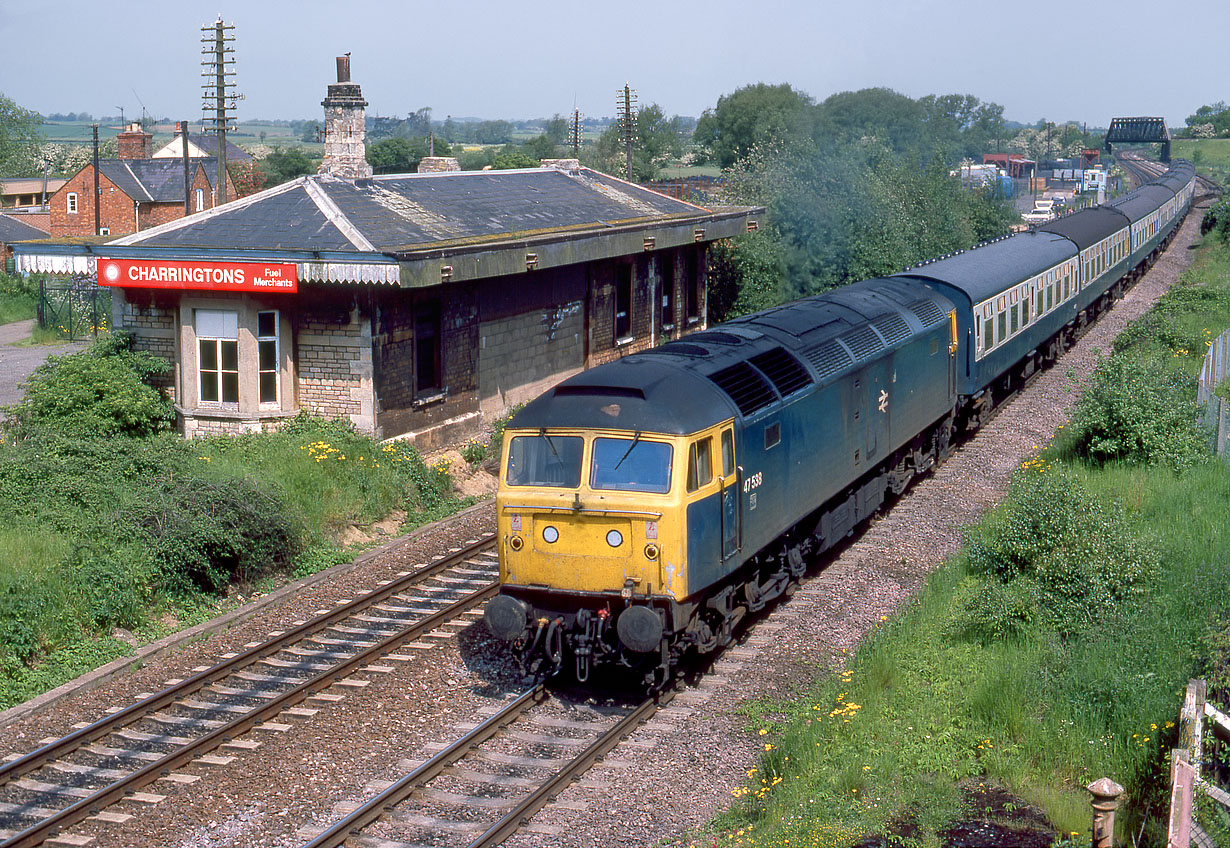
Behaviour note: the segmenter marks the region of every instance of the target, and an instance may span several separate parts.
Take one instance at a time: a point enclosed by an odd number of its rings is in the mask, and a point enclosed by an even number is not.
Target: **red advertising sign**
[[[272,292],[297,293],[297,266],[293,263],[258,263],[112,259],[101,258],[97,260],[98,284],[110,286],[172,289],[250,292]]]

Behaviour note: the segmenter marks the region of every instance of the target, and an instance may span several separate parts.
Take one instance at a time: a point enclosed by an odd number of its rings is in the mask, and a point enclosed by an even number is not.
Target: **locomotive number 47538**
[[[748,476],[745,480],[743,488],[744,493],[748,493],[757,488],[760,487],[763,481],[763,475],[761,471]]]

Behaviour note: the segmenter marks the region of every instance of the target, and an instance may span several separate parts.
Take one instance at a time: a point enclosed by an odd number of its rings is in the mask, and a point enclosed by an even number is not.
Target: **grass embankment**
[[[1172,157],[1189,159],[1201,175],[1210,177],[1223,184],[1230,175],[1230,139],[1177,139],[1172,142]]]
[[[91,352],[52,358],[31,378],[24,401],[14,409],[0,453],[0,708],[19,702],[130,650],[128,631],[145,641],[212,616],[228,605],[227,592],[255,590],[281,579],[306,575],[353,556],[337,546],[338,532],[352,525],[366,525],[403,510],[409,528],[442,516],[466,504],[452,497],[447,471],[428,467],[412,448],[380,444],[340,423],[300,416],[275,433],[185,441],[168,430],[175,419],[167,399],[148,385],[160,366],[154,358],[132,353],[115,337],[104,337]]]
[[[0,271],[0,325],[36,317],[38,301],[38,286],[27,277],[9,275]]]
[[[1208,456],[1203,434],[1194,428],[1194,376],[1211,339],[1230,325],[1230,248],[1210,242],[1173,291],[1124,333],[1092,382],[1069,427],[1015,472],[1008,499],[968,533],[964,552],[939,569],[909,607],[873,631],[845,671],[795,699],[748,704],[748,728],[766,744],[762,761],[745,786],[733,787],[734,806],[714,823],[718,845],[849,846],[869,834],[897,835],[904,844],[938,844],[946,824],[968,818],[1004,818],[1016,803],[982,806],[987,787],[997,786],[1044,810],[1061,843],[1086,844],[1090,819],[1087,783],[1106,775],[1127,787],[1128,800],[1118,816],[1119,844],[1143,835],[1149,844],[1164,844],[1169,751],[1176,743],[1175,723],[1187,678],[1216,672],[1209,645],[1228,645],[1230,558],[1230,468]]]

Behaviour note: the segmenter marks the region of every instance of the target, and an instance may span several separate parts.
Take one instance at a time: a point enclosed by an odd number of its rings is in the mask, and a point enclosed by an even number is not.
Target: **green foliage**
[[[34,276],[9,275],[0,270],[0,325],[36,317],[39,296],[37,280]]]
[[[426,139],[416,138],[392,137],[367,146],[366,157],[376,174],[398,174],[415,173],[421,160],[428,155],[428,145]],[[435,139],[434,144],[434,155],[439,156],[449,156],[452,152],[450,145],[442,139]]]
[[[710,322],[717,322],[769,308],[785,300],[785,267],[779,250],[780,238],[769,225],[751,233],[715,243],[710,252],[708,275],[709,291],[707,305]]]
[[[477,465],[487,458],[489,450],[489,443],[472,438],[466,444],[461,447],[460,452],[462,458],[468,465],[473,466]]]
[[[698,121],[692,140],[705,151],[707,160],[716,162],[723,167],[730,167],[759,146],[773,146],[809,134],[812,123],[811,110],[813,102],[809,96],[793,89],[789,84],[773,85],[759,83],[740,88],[730,94],[721,96],[713,110],[706,110]]]
[[[41,118],[37,113],[22,107],[0,92],[0,177],[16,177],[31,176],[41,171],[41,163],[38,159],[38,146],[41,140]]]
[[[50,358],[35,370],[25,385],[24,399],[10,409],[8,427],[18,438],[27,438],[46,430],[76,433],[85,436],[103,437],[115,435],[143,436],[169,430],[176,420],[173,405],[165,393],[149,385],[146,381],[169,370],[166,361],[131,348],[131,340],[120,333],[102,337],[89,351]]]
[[[285,148],[275,146],[267,156],[259,161],[258,166],[261,177],[261,184],[266,187],[272,187],[289,181],[298,177],[317,173],[320,161],[309,156],[299,147]]]
[[[1212,205],[1205,211],[1201,221],[1200,231],[1202,236],[1212,233],[1223,243],[1230,243],[1230,199],[1224,198]]]
[[[668,120],[658,104],[651,104],[638,111],[632,148],[632,175],[627,174],[626,146],[620,126],[614,122],[604,131],[595,144],[581,148],[581,158],[583,163],[603,172],[622,176],[634,182],[643,182],[657,179],[661,169],[667,162],[683,155],[682,141],[686,119],[676,115]]]
[[[1157,357],[1135,355],[1126,352],[1114,355],[1098,369],[1076,408],[1070,434],[1075,452],[1088,460],[1099,463],[1114,460],[1151,465],[1164,465],[1177,469],[1188,467],[1209,455],[1208,440],[1198,425],[1194,380],[1178,365]]]
[[[538,159],[520,150],[515,150],[506,152],[502,152],[495,157],[491,164],[492,170],[500,170],[538,167],[539,163]]]
[[[1131,531],[1121,505],[1091,495],[1073,473],[1045,466],[1040,460],[1029,463],[1014,475],[1011,497],[965,536],[965,554],[972,579],[957,593],[954,620],[957,632],[984,637],[1024,632],[1035,621],[1043,621],[1051,631],[1067,635],[1080,632],[1103,619],[1126,600],[1136,598],[1157,569],[1157,560],[1147,541]]]

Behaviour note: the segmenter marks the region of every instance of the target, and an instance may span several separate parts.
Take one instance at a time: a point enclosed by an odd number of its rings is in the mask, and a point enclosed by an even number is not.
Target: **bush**
[[[147,353],[132,350],[130,339],[121,334],[103,337],[86,352],[51,357],[37,368],[26,383],[23,400],[9,409],[9,427],[18,438],[29,438],[41,432],[69,433],[92,438],[121,435],[142,437],[172,429],[175,421],[174,407],[166,393],[152,387],[147,381],[170,370],[166,362]]]
[[[1009,499],[966,535],[966,565],[973,579],[962,586],[954,606],[957,629],[976,637],[996,637],[1020,632],[1037,621],[1062,634],[1077,633],[1100,621],[1126,599],[1138,597],[1157,567],[1156,552],[1128,526],[1121,506],[1091,496],[1073,473],[1031,465],[1015,474]]]
[[[1195,381],[1174,364],[1164,363],[1153,357],[1120,354],[1112,357],[1100,367],[1076,408],[1071,429],[1075,453],[1095,463],[1119,460],[1146,465],[1166,465],[1176,469],[1188,467],[1209,455],[1208,440],[1197,423]]]

